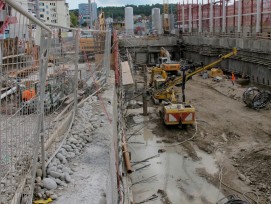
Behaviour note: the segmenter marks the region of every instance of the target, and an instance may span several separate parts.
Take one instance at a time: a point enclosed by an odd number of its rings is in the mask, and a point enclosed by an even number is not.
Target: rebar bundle
[[[258,88],[254,87],[249,87],[243,94],[243,100],[245,104],[249,107],[254,109],[258,109],[265,108],[271,101],[271,93],[270,91],[260,90]]]

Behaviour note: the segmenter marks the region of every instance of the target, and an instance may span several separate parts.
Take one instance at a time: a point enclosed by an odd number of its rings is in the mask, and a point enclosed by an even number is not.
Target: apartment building
[[[40,19],[46,23],[47,24],[57,25],[66,27],[70,27],[70,22],[69,7],[68,2],[67,4],[65,0],[40,0],[39,6],[40,12]]]

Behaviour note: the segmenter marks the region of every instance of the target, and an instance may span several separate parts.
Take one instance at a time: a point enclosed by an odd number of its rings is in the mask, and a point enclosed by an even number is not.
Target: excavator
[[[169,105],[164,105],[161,112],[160,112],[165,124],[168,125],[177,125],[181,126],[185,124],[194,124],[195,120],[195,108],[190,104],[185,104],[185,93],[184,95],[185,84],[192,76],[196,74],[209,69],[213,67],[224,60],[236,55],[237,55],[237,49],[233,48],[232,52],[221,56],[219,59],[201,68],[197,69],[191,73],[185,74],[188,68],[184,67],[182,69],[183,73],[182,76],[176,78],[172,80],[165,80],[165,84],[158,86],[154,86],[154,89],[152,93],[153,100],[157,104],[163,100],[169,101]],[[180,104],[179,102],[174,89],[177,84],[182,84],[183,100]]]
[[[171,57],[169,52],[163,47],[161,47],[160,52],[159,62],[159,66],[157,66],[161,68],[165,71],[171,73],[175,73],[179,71],[180,69],[180,64],[178,62],[172,61],[171,62]]]
[[[151,77],[149,85],[151,88],[154,84],[155,87],[159,87],[159,86],[163,85],[168,77],[167,73],[162,68],[154,67],[153,67],[151,71]],[[158,78],[157,76],[158,74]]]

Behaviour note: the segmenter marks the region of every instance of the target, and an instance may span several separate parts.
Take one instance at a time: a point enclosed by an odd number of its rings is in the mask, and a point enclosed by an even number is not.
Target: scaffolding
[[[271,39],[271,0],[235,0],[231,1],[227,0],[208,0],[202,1],[196,0],[192,0],[192,2],[185,1],[177,3],[177,27],[182,30],[184,35],[217,35],[221,36],[244,37],[254,37]]]

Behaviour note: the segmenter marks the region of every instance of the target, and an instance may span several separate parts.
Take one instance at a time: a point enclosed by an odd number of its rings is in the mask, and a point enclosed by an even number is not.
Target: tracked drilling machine
[[[158,87],[153,87],[152,94],[155,104],[164,100],[168,101],[169,104],[162,107],[161,116],[163,120],[166,125],[177,125],[181,126],[184,124],[194,124],[195,120],[195,108],[190,104],[186,103],[185,98],[185,83],[194,75],[206,70],[210,69],[216,65],[224,60],[236,55],[237,53],[237,49],[233,48],[232,52],[222,56],[216,61],[211,63],[206,66],[199,68],[192,72],[187,74],[188,67],[183,67],[182,69],[183,75],[173,80],[166,80],[164,84]],[[182,89],[183,99],[181,103],[176,96],[176,92],[174,88],[181,83]]]

